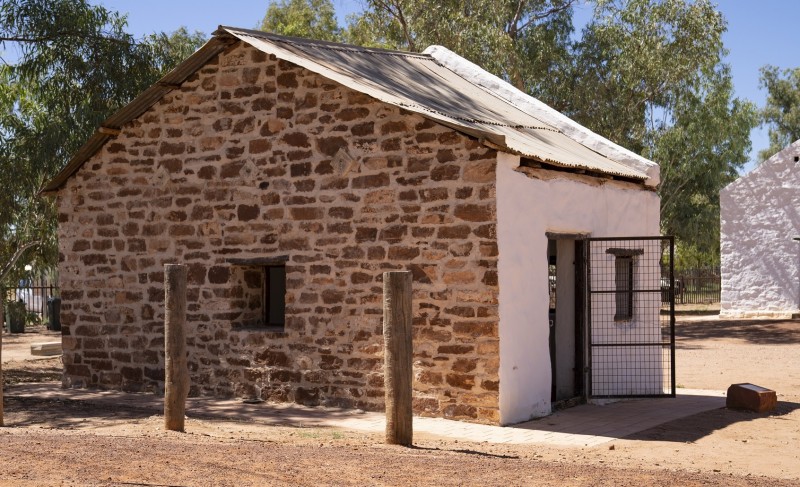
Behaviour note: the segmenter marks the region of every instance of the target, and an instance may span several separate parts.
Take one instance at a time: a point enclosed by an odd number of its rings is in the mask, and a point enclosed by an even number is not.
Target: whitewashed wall
[[[500,424],[510,424],[550,414],[551,375],[548,339],[547,239],[546,232],[589,233],[594,237],[659,235],[659,199],[655,192],[639,189],[635,185],[542,171],[530,176],[516,171],[520,158],[499,152],[497,174],[497,204],[499,260],[498,265],[500,313]]]
[[[796,141],[764,162],[747,175],[740,177],[720,192],[721,216],[721,268],[722,276],[721,317],[752,318],[758,317],[785,318],[798,312],[798,294],[800,290],[800,243],[791,239],[800,235],[800,161],[800,141]]]

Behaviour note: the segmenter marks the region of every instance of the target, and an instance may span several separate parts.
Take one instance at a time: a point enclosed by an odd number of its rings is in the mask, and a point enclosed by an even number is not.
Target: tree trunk
[[[185,323],[186,319],[186,291],[187,269],[184,265],[167,264],[165,268],[165,394],[164,407],[165,429],[175,431],[184,431],[185,405],[189,387],[189,382],[186,349]]]
[[[384,327],[383,331],[385,344],[385,397],[386,419],[386,444],[412,445],[412,285],[412,272],[385,272],[383,276],[384,284]]]

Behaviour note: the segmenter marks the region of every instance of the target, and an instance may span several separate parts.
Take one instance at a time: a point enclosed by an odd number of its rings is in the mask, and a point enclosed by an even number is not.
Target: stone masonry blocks
[[[184,262],[188,267],[187,328],[191,394],[265,399],[378,410],[383,409],[381,280],[384,270],[411,270],[414,277],[414,406],[418,414],[491,422],[498,421],[498,307],[495,181],[496,152],[457,132],[344,87],[297,66],[237,43],[126,127],[73,176],[59,194],[60,271],[63,306],[65,386],[94,386],[136,391],[164,390],[163,264]],[[281,333],[258,327],[258,268],[228,265],[226,258],[272,257],[286,254],[286,327]]]

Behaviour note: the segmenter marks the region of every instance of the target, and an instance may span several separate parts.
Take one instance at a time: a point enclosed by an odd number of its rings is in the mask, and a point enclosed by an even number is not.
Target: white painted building
[[[721,267],[722,279],[721,316],[732,318],[788,318],[797,313],[800,300],[800,241],[794,239],[800,237],[800,140],[788,146],[762,163],[752,171],[725,187],[720,194],[721,216]]]
[[[636,391],[625,388],[630,383],[643,383],[629,376],[624,380],[614,380],[614,387],[602,392],[606,395],[662,393],[662,371],[660,354],[656,365],[647,359],[626,356],[631,350],[621,349],[610,355],[589,357],[588,346],[574,353],[577,336],[588,333],[575,330],[581,308],[579,301],[586,298],[576,294],[576,244],[581,245],[583,237],[659,235],[659,198],[655,192],[643,191],[610,183],[594,186],[583,180],[566,177],[548,180],[530,178],[516,170],[517,157],[505,156],[499,159],[497,175],[499,270],[500,292],[500,406],[503,423],[509,423],[549,414],[554,402],[588,394],[576,389],[573,371],[576,367],[590,367],[593,375],[591,379],[596,388],[601,370],[620,379],[625,376],[608,369],[627,368],[637,374],[649,370],[657,374],[648,389]],[[626,335],[632,327],[646,328],[649,334],[660,335],[658,315],[660,302],[642,303],[633,310],[632,324],[613,320],[615,309],[612,293],[599,296],[607,304],[597,303],[589,314],[596,341],[619,342],[617,334]],[[541,310],[548,308],[546,287],[548,240],[555,240],[557,295],[554,329],[556,347],[549,351],[547,317]],[[613,274],[613,260],[600,264],[612,271],[592,273],[593,287],[600,287],[599,276]],[[658,278],[655,274],[655,281],[644,287],[644,276],[637,280],[640,287],[658,288]],[[554,360],[556,374],[548,366],[548,357]],[[647,255],[648,259],[659,261],[660,255]],[[547,211],[528,211],[543,206]],[[643,315],[650,315],[653,319],[646,322]],[[602,249],[603,257],[613,257]],[[555,394],[550,393],[555,383]]]

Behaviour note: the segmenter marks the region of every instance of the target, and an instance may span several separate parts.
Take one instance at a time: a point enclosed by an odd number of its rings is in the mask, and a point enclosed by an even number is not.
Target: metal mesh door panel
[[[588,309],[589,396],[596,398],[635,397],[675,397],[674,330],[674,301],[672,259],[674,246],[672,237],[637,237],[633,238],[589,238],[586,252]],[[669,278],[662,278],[662,266],[669,270]]]

